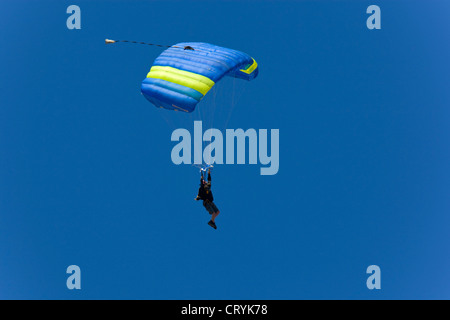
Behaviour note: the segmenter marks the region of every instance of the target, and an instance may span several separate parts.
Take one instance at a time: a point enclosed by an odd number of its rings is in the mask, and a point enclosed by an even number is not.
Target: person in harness
[[[205,181],[204,176],[204,172],[202,169],[201,174],[200,186],[197,197],[196,196],[195,200],[203,200],[203,205],[208,212],[211,216],[211,220],[207,223],[216,230],[217,228],[215,222],[215,218],[219,215],[220,211],[214,203],[213,195],[211,189],[211,178],[210,167],[208,171],[207,181]],[[205,174],[206,176],[206,171]]]

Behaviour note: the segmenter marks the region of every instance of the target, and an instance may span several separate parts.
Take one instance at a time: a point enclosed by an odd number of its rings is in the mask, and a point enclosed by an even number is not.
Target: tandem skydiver
[[[206,182],[203,175],[206,175],[206,170],[201,170],[201,175],[200,186],[197,197],[196,196],[195,200],[203,200],[203,205],[211,216],[211,220],[207,223],[216,230],[217,228],[215,222],[215,218],[219,215],[220,211],[214,203],[213,195],[211,189],[211,179],[210,168],[208,168],[208,176]]]

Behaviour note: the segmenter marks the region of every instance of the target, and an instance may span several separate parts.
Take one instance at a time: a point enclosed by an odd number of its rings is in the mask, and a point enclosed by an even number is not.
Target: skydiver
[[[209,167],[207,181],[205,181],[203,171],[201,171],[201,175],[200,186],[197,197],[196,196],[195,200],[203,200],[203,205],[208,212],[211,216],[211,220],[207,223],[216,230],[217,228],[215,222],[215,218],[219,215],[220,211],[214,203],[213,195],[211,189],[211,178],[210,169]]]

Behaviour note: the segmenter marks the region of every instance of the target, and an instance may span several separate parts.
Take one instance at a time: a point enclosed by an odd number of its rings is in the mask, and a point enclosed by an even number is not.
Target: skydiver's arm
[[[211,175],[209,170],[208,173],[208,182],[211,182]]]

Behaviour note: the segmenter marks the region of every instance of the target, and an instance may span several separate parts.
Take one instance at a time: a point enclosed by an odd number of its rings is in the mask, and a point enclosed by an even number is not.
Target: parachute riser
[[[189,46],[182,47],[180,46],[174,46],[157,44],[142,42],[126,40],[117,40],[105,39],[105,44],[111,44],[119,42],[123,42],[128,43],[138,44],[154,46],[166,48],[180,48],[186,50],[195,50],[193,47]]]

